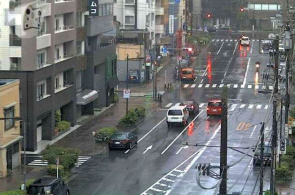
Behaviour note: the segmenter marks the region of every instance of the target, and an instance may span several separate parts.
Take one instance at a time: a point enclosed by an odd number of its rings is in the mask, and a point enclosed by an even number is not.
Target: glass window
[[[254,4],[248,4],[248,8],[252,10],[254,9]]]
[[[277,10],[278,8],[277,4],[269,4],[269,10]]]
[[[102,5],[103,9],[102,16],[106,16],[107,14],[107,8],[106,4],[104,4]]]
[[[208,105],[208,107],[221,107],[222,106],[221,102],[209,102]]]
[[[125,23],[128,24],[134,24],[135,23],[134,16],[125,16]]]
[[[45,82],[40,84],[37,86],[37,100],[39,100],[43,99],[43,97],[46,93],[45,92]]]
[[[103,7],[102,6],[104,5],[100,4],[99,7],[99,16],[102,16],[103,13],[102,9],[103,11]]]
[[[168,115],[177,116],[182,116],[182,111],[180,110],[169,110],[168,113]]]
[[[254,10],[261,10],[261,4],[255,4]]]
[[[37,56],[37,62],[38,68],[42,68],[45,63],[45,52],[41,52],[43,53],[38,53]]]
[[[110,4],[106,4],[106,15],[110,15]]]
[[[113,13],[113,4],[110,4],[110,15],[114,14]]]
[[[262,4],[262,10],[268,10],[269,8],[268,9],[268,4]]]
[[[6,119],[5,122],[5,130],[7,130],[11,129],[14,125],[14,106],[10,107],[6,109],[4,109],[4,118],[8,118],[10,119]]]

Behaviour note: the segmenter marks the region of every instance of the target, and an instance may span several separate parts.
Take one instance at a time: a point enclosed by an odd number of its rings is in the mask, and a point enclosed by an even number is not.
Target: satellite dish
[[[276,35],[272,33],[271,32],[268,36],[269,39],[274,40],[276,37]]]

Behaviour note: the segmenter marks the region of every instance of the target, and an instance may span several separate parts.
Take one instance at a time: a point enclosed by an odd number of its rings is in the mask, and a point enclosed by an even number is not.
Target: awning
[[[117,76],[114,77],[108,80],[108,85],[110,88],[114,88],[115,87],[119,84],[119,80],[118,80]]]
[[[92,90],[86,89],[82,91],[76,95],[77,100],[76,104],[79,105],[86,105],[91,102],[98,98],[98,92],[96,90]]]

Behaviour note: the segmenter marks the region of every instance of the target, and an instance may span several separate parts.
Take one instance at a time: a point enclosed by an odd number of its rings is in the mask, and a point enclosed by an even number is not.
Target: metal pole
[[[289,60],[291,56],[290,53],[292,52],[288,52],[291,50],[287,50],[287,54],[286,58],[287,56],[286,65],[286,76],[285,74],[286,80],[286,85],[285,102],[285,124],[288,124],[289,106],[290,104],[289,84],[289,76],[290,64],[290,60]]]
[[[228,92],[227,87],[224,87],[222,91],[222,107],[221,126],[221,136],[220,143],[221,141],[220,152],[220,175],[222,180],[220,184],[219,191],[219,195],[226,195],[227,193],[227,90]]]
[[[23,128],[24,130],[24,189],[26,192],[26,148],[27,142],[26,144],[27,139],[26,141],[27,137],[26,139],[27,135],[27,122],[24,121],[23,124],[24,122],[23,126],[24,124]]]
[[[264,147],[264,127],[265,123],[263,122],[261,127],[260,134],[261,138],[260,143],[261,150],[260,151],[260,188],[259,195],[263,195],[263,184],[264,172],[263,168],[264,169],[263,159]]]
[[[280,101],[280,132],[279,130],[280,134],[280,140],[279,138],[280,143],[281,143],[283,131],[282,132],[283,128],[283,114],[282,116],[283,112],[283,98],[281,98]],[[281,167],[281,154],[279,154],[279,167]]]
[[[129,64],[128,63],[129,57],[128,53],[127,56],[127,74],[126,87],[127,91],[129,87],[128,83],[129,79],[129,75],[128,70],[129,72]],[[130,98],[126,98],[126,116],[128,112],[128,105],[129,101],[128,103],[129,99]]]

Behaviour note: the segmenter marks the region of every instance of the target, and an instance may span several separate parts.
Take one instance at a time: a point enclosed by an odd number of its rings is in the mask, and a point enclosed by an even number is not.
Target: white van
[[[243,36],[242,36],[240,40],[240,45],[244,45],[249,46],[250,45],[250,41],[249,37]]]
[[[189,116],[189,112],[186,106],[182,106],[176,105],[172,107],[167,111],[166,120],[168,127],[172,125],[170,124],[182,124],[184,127],[187,124]]]

